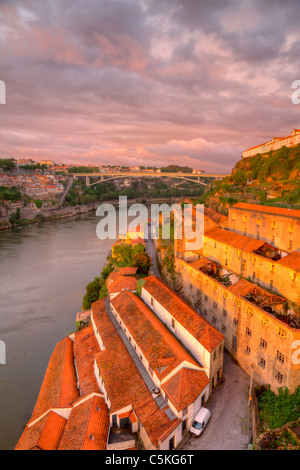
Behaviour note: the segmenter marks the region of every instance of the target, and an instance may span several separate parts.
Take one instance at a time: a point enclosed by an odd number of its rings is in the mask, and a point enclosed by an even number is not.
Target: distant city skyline
[[[166,166],[171,164],[191,167],[197,170],[225,173],[232,169],[245,150],[269,140],[274,136],[287,136],[292,128],[300,128],[299,107],[292,102],[292,83],[300,77],[299,63],[300,41],[299,25],[300,9],[298,0],[277,1],[203,0],[89,0],[76,2],[52,0],[1,0],[0,5],[0,43],[1,65],[0,80],[6,84],[6,104],[0,106],[0,158],[32,159],[36,161],[51,160],[72,165]]]

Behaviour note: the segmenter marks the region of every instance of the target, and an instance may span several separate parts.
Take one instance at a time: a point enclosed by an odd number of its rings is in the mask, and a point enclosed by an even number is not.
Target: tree
[[[86,287],[86,293],[83,300],[82,306],[83,310],[88,310],[91,306],[92,303],[97,301],[99,299],[100,285],[100,279],[99,277],[95,277],[94,281],[90,282]]]
[[[151,263],[151,260],[149,256],[144,252],[139,252],[141,253],[136,253],[133,258],[132,266],[137,267],[138,269],[138,273],[143,275],[147,275],[149,271]]]

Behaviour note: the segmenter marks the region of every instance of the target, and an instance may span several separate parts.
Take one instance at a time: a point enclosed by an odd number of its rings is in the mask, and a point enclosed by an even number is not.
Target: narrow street
[[[251,441],[252,432],[251,421],[248,402],[249,378],[241,368],[233,362],[229,355],[225,352],[224,357],[224,381],[216,389],[205,406],[211,411],[212,416],[210,421],[202,436],[198,438],[192,436],[189,432],[178,448],[181,450],[247,450],[248,445]]]

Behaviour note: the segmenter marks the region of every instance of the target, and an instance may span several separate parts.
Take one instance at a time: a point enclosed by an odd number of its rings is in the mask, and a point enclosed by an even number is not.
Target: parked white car
[[[200,436],[203,432],[211,417],[211,412],[207,409],[203,407],[202,407],[195,417],[192,425],[190,429],[191,434],[196,437]]]

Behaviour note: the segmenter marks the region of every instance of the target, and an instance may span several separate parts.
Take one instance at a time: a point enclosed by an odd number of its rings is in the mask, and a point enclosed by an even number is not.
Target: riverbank
[[[77,215],[85,214],[96,210],[100,204],[111,204],[118,209],[119,205],[119,200],[109,200],[107,201],[98,201],[84,205],[61,207],[56,207],[52,209],[35,211],[26,214],[26,218],[22,219],[13,225],[10,221],[5,218],[0,219],[0,230],[5,230],[29,225],[33,223],[37,223],[66,218],[73,217]],[[153,198],[147,200],[147,204],[172,204],[180,201],[183,197],[167,197],[165,198]],[[141,197],[136,199],[129,199],[127,202],[129,206],[138,203],[146,203]]]

